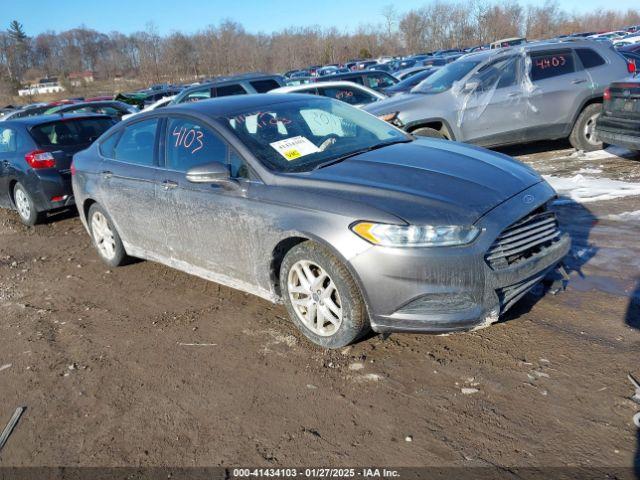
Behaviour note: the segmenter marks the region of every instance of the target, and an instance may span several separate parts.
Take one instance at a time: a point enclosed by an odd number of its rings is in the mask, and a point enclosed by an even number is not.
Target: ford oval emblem
[[[522,199],[523,203],[527,205],[531,204],[534,202],[535,198],[534,196],[530,194],[527,194],[522,197]]]

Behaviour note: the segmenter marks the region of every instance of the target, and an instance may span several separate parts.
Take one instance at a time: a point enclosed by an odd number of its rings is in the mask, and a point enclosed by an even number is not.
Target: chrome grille
[[[490,247],[485,256],[487,263],[495,270],[505,268],[535,255],[543,249],[559,239],[561,233],[559,229],[556,217],[553,212],[545,211],[541,213],[537,210],[505,229]]]

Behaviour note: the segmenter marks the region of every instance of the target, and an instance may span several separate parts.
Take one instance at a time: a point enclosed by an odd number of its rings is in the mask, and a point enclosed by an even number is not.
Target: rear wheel
[[[284,258],[280,273],[280,286],[289,315],[302,333],[311,341],[325,348],[338,348],[351,344],[370,330],[365,305],[358,286],[343,263],[327,249],[313,242],[304,242],[291,249]]]
[[[33,199],[31,195],[21,183],[16,183],[13,193],[15,206],[21,220],[26,226],[34,226],[42,220],[43,214],[37,212]]]
[[[575,123],[569,138],[570,143],[576,150],[580,150],[588,152],[603,149],[603,143],[597,137],[595,130],[596,122],[602,111],[602,104],[597,103],[586,106],[578,117]]]
[[[95,246],[100,256],[104,262],[113,267],[119,266],[125,263],[128,258],[121,240],[110,218],[104,209],[97,204],[93,204],[89,209],[88,222],[92,238]]]

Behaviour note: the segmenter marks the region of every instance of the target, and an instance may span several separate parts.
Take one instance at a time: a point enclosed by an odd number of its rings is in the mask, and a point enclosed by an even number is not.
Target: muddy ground
[[[19,404],[28,408],[0,456],[0,465],[124,466],[129,465],[211,466],[222,465],[357,466],[493,465],[516,466],[630,466],[639,461],[639,435],[631,419],[640,407],[629,399],[633,392],[626,373],[640,374],[640,219],[627,213],[640,211],[640,195],[587,203],[564,202],[557,206],[561,220],[574,236],[571,280],[566,291],[556,295],[531,293],[499,323],[479,332],[442,336],[410,335],[374,336],[341,351],[324,351],[307,342],[287,320],[284,308],[148,261],[110,270],[99,259],[77,217],[67,215],[31,229],[20,224],[15,213],[0,210],[0,429]],[[581,158],[561,142],[506,149],[547,174],[567,176],[586,171],[611,179],[640,182],[640,158],[623,158],[610,153]]]

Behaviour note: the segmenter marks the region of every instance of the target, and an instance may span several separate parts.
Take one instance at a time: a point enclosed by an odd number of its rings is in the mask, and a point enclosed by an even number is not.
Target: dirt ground
[[[586,203],[566,202],[556,206],[562,222],[574,237],[571,279],[566,291],[553,295],[536,290],[517,305],[501,322],[481,331],[443,336],[395,334],[386,339],[376,335],[340,351],[324,351],[307,342],[286,319],[285,308],[148,261],[110,270],[99,259],[77,217],[66,215],[34,228],[22,227],[13,211],[0,210],[0,430],[19,404],[28,408],[0,455],[0,465],[135,466],[310,466],[572,466],[629,467],[640,463],[639,434],[631,419],[640,407],[629,398],[634,393],[626,373],[640,374],[640,219],[620,214],[640,211],[640,195],[615,199]],[[571,176],[581,171],[601,171],[600,177],[640,182],[640,158],[628,159],[611,154],[582,158],[562,144],[549,143],[507,150],[547,174]]]

